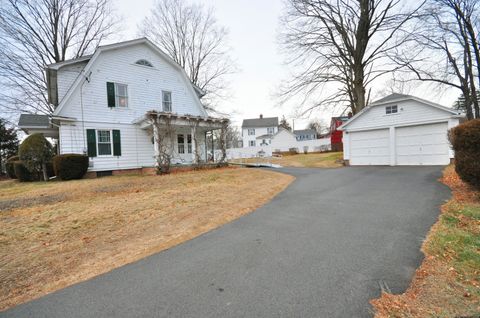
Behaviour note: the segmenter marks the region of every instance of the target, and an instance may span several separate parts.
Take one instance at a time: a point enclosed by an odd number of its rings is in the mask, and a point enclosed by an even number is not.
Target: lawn
[[[223,169],[192,172],[163,176],[122,176],[64,182],[34,183],[20,183],[16,181],[0,181],[0,309],[5,309],[64,287],[87,279],[186,241],[246,214],[267,202],[291,182],[293,177],[275,172],[255,169]]]
[[[330,152],[328,153],[313,153],[305,154],[287,155],[280,157],[258,158],[254,158],[233,160],[233,162],[238,163],[267,163],[267,162],[280,165],[284,167],[307,167],[330,168],[334,168],[343,166],[343,152]]]
[[[438,221],[432,228],[422,248],[425,258],[421,266],[417,271],[410,287],[404,294],[400,295],[383,294],[382,297],[371,302],[377,311],[376,318],[391,317],[477,317],[480,313],[480,192],[471,189],[461,181],[455,172],[453,166],[449,166],[444,172],[443,182],[451,188],[453,196],[450,201],[442,206],[442,212]]]

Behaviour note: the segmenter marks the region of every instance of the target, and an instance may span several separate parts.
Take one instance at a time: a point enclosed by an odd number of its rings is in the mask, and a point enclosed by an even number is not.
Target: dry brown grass
[[[274,164],[278,164],[284,167],[299,167],[322,168],[337,168],[343,166],[343,152],[330,152],[328,153],[314,153],[304,154],[288,155],[280,157],[264,158],[251,158],[247,159],[235,160],[232,162],[241,163],[262,163],[269,162]]]
[[[445,170],[442,181],[452,188],[453,198],[442,207],[442,212],[438,222],[432,227],[427,238],[422,247],[425,257],[424,261],[416,273],[410,287],[404,294],[398,295],[384,294],[378,299],[371,301],[376,310],[376,318],[394,317],[405,318],[416,317],[420,318],[429,317],[477,317],[480,313],[480,193],[471,189],[459,179],[452,165]]]
[[[36,183],[0,182],[0,309],[4,309],[111,270],[115,268],[176,245],[233,220],[266,203],[292,181],[293,177],[275,172],[253,169],[220,169],[163,176],[124,176],[64,182]]]

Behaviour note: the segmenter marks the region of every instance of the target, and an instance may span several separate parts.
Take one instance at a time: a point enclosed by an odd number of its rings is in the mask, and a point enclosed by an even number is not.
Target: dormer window
[[[384,109],[386,109],[386,114],[393,114],[398,113],[398,106],[396,105],[392,106],[388,106]]]
[[[136,60],[135,64],[149,67],[153,67],[153,65],[148,61],[144,59],[141,59],[137,61]]]

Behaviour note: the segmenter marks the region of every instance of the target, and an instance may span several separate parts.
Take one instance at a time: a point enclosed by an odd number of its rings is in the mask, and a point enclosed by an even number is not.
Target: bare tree
[[[480,49],[478,45],[478,21],[479,9],[476,0],[428,0],[421,16],[421,20],[413,35],[415,39],[415,45],[410,47],[401,54],[394,57],[397,63],[408,66],[408,70],[414,74],[416,80],[435,83],[444,87],[452,87],[460,90],[463,97],[465,111],[468,119],[480,118],[480,113],[478,95],[478,88],[480,84]]]
[[[371,84],[378,78],[401,67],[388,62],[387,55],[409,40],[405,30],[423,3],[418,4],[412,9],[406,8],[403,1],[397,0],[287,0],[288,8],[283,18],[284,31],[281,36],[283,46],[290,55],[289,63],[299,70],[283,87],[281,95],[284,100],[302,94],[302,106],[313,100],[304,110],[304,113],[325,105],[335,104],[351,110],[355,115],[368,104]]]
[[[46,88],[47,84],[44,69],[46,65],[64,61],[70,58],[76,58],[88,53],[93,49],[105,38],[111,35],[114,30],[116,23],[109,4],[110,0],[1,0],[0,13],[0,86],[3,90],[0,94],[0,107],[4,113],[30,112],[35,113],[51,114],[54,110],[54,106],[48,103]]]
[[[213,110],[220,99],[226,97],[228,85],[227,76],[235,72],[236,68],[228,52],[227,37],[228,32],[224,27],[220,26],[215,18],[212,10],[197,4],[189,4],[182,0],[157,0],[149,16],[145,18],[140,27],[140,33],[153,41],[167,54],[185,70],[192,83],[202,90],[205,94],[203,100],[208,109]]]

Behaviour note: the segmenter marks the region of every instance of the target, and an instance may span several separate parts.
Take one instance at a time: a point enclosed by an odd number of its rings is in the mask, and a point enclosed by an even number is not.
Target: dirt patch
[[[280,165],[284,167],[327,168],[337,168],[343,166],[343,152],[329,152],[327,153],[314,153],[304,154],[286,155],[281,157],[263,158],[258,158],[240,159],[234,160],[231,162],[238,163],[272,163]]]
[[[186,241],[248,213],[267,202],[292,182],[293,177],[275,172],[255,169],[217,169],[163,176],[120,176],[63,182],[35,183],[3,182],[0,186],[0,201],[10,209],[0,213],[0,309],[4,309],[100,274]]]
[[[480,194],[463,183],[451,166],[445,169],[442,181],[452,189],[452,199],[444,205],[438,222],[432,227],[422,247],[425,258],[421,266],[416,272],[411,285],[405,293],[400,295],[394,295],[383,293],[380,298],[371,301],[376,311],[375,318],[397,317],[478,317],[480,313]]]

